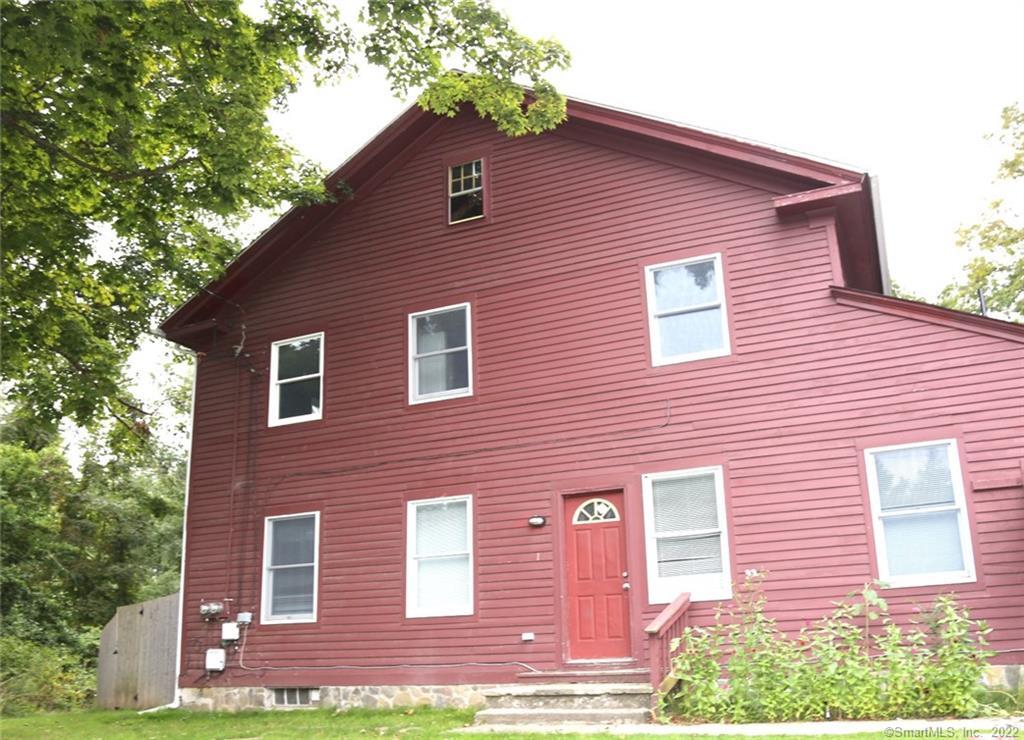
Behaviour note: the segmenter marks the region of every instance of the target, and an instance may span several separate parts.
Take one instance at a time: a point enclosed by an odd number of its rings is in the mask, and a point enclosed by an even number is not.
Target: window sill
[[[446,393],[442,395],[418,397],[409,399],[409,405],[418,405],[448,400],[473,397],[472,389],[463,389],[457,392]]]
[[[260,625],[273,625],[296,624],[312,624],[317,622],[316,617],[306,617],[302,618],[279,618],[275,619],[271,618],[264,618],[260,620]]]
[[[975,574],[966,573],[956,574],[941,573],[909,577],[899,577],[879,578],[882,589],[888,590],[934,586],[955,585],[977,583],[977,578]]]
[[[463,617],[470,617],[474,616],[474,610],[467,611],[439,612],[424,612],[420,613],[408,612],[405,614],[406,619],[421,619],[440,618]]]
[[[448,222],[448,226],[456,226],[462,224],[478,221],[486,220],[487,214],[485,213],[480,215],[454,221],[450,220]]]
[[[690,599],[691,603],[698,602],[709,602],[726,601],[731,600],[733,596],[731,588],[723,588],[719,590],[704,590],[690,591],[691,595]],[[679,594],[687,591],[689,589],[683,588],[681,589],[674,589],[670,592],[663,592],[656,591],[650,594],[648,601],[650,606],[664,606],[670,604]],[[665,598],[670,594],[671,598]]]
[[[652,357],[652,367],[660,367],[680,364],[707,359],[726,357],[732,355],[731,348],[725,346],[725,348],[684,355],[668,357]]]
[[[272,419],[268,420],[268,427],[273,427],[286,426],[301,423],[321,420],[323,417],[322,413],[313,415],[309,415],[298,417],[291,417],[283,419]]]

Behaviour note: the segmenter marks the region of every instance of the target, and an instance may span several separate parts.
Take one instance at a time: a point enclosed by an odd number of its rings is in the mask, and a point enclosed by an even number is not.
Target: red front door
[[[628,658],[630,654],[629,635],[628,576],[626,565],[625,530],[623,518],[623,495],[621,491],[565,497],[565,547],[567,570],[569,658],[575,660]]]

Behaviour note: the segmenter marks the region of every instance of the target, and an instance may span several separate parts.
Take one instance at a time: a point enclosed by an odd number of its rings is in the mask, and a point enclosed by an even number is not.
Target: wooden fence
[[[126,708],[147,709],[172,702],[175,695],[175,667],[180,595],[176,593],[141,603],[119,607],[116,614],[102,630],[98,660],[97,702],[101,707],[113,709]]]

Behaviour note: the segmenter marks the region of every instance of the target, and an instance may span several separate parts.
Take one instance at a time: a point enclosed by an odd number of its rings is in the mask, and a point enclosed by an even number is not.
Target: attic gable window
[[[409,330],[410,364],[409,369],[410,403],[414,404],[472,395],[472,368],[470,304],[463,303],[409,315]]]
[[[324,334],[320,332],[272,343],[271,349],[270,390],[268,425],[275,426],[303,422],[322,418],[322,391]]]
[[[452,224],[484,217],[483,161],[479,159],[468,163],[451,166],[449,170],[449,223]]]
[[[872,510],[875,546],[880,580],[894,587],[974,582],[975,575],[963,482],[955,439],[922,443],[865,449],[868,484]]]
[[[646,283],[652,362],[656,366],[727,355],[730,351],[721,254],[713,254],[646,267]]]

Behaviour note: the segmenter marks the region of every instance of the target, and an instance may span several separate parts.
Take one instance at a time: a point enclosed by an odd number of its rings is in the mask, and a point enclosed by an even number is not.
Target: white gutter
[[[164,709],[175,709],[181,707],[181,690],[179,686],[181,671],[183,626],[185,602],[184,594],[187,535],[187,523],[194,431],[199,356],[193,353],[193,373],[190,404],[190,419],[188,447],[189,452],[186,464],[186,475],[184,497],[181,550],[179,582],[179,608],[176,643],[174,682],[174,699],[169,703],[139,711],[139,715]]]
[[[888,260],[883,227],[880,189],[878,176],[868,176],[868,186],[871,197],[879,264],[883,295],[892,296],[892,291]]]

